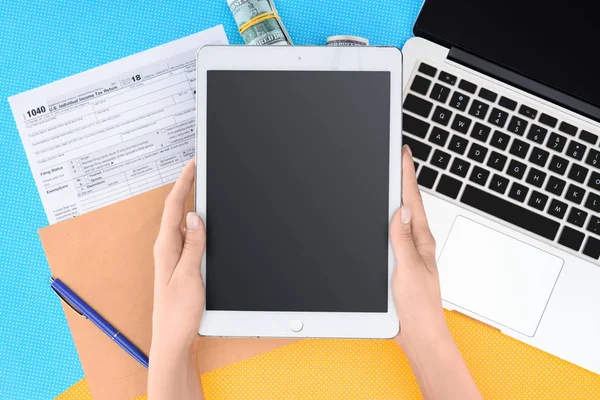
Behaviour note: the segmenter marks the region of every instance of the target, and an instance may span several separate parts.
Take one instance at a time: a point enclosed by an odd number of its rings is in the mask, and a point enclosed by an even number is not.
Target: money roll
[[[240,33],[246,45],[292,45],[292,42],[280,18],[272,0],[227,0],[230,9],[237,24]]]
[[[357,36],[343,35],[338,35],[336,36],[332,36],[328,37],[326,42],[327,46],[369,46],[369,40]]]

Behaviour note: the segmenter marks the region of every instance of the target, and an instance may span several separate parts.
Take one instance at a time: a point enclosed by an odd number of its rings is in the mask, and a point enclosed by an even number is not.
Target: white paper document
[[[184,165],[195,156],[195,75],[196,53],[203,45],[228,43],[223,27],[218,26],[151,49],[9,98],[10,104],[38,191],[50,224],[91,211],[174,181],[179,175]]]

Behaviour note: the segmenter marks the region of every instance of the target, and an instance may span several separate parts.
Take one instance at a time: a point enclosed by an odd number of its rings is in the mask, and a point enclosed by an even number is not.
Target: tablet
[[[401,203],[402,59],[398,48],[358,47],[298,47],[208,46],[199,50],[197,58],[197,164],[196,209],[207,224],[207,250],[201,267],[206,289],[206,307],[198,333],[208,336],[390,338],[397,334],[399,327],[390,288],[394,257],[389,238],[389,222]]]

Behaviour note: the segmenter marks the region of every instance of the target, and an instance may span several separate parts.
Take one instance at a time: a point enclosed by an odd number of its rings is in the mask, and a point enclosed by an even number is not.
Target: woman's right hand
[[[415,173],[414,164],[409,148],[403,147],[403,174],[402,191],[403,207],[397,211],[391,222],[390,236],[396,259],[396,265],[392,280],[392,290],[398,317],[400,322],[400,331],[396,339],[410,363],[422,393],[424,399],[465,400],[480,400],[482,397],[448,329],[443,310],[438,271],[436,261],[436,244],[429,227]]]
[[[411,341],[417,340],[435,340],[438,335],[447,333],[447,329],[441,299],[439,277],[436,262],[436,243],[430,231],[416,177],[413,160],[409,150],[405,145],[403,149],[403,164],[402,193],[403,207],[397,211],[392,220],[390,232],[392,245],[396,256],[396,266],[392,280],[392,289],[398,317],[400,321],[400,332],[397,339],[402,348],[409,346]]]

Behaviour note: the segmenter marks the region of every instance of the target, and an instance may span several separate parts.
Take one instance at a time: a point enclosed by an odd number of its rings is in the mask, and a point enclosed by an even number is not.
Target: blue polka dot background
[[[0,399],[48,399],[58,395],[83,378],[83,372],[59,301],[49,287],[50,272],[36,230],[48,225],[7,100],[10,96],[194,33],[219,24],[224,24],[230,44],[243,44],[225,0],[161,1],[116,0],[97,2],[69,1],[34,1],[0,0]],[[372,0],[368,1],[344,0],[311,1],[291,0],[275,0],[277,8],[294,43],[300,45],[324,45],[327,37],[333,35],[357,35],[368,39],[372,45],[402,46],[411,35],[412,27],[421,5],[421,0]]]

